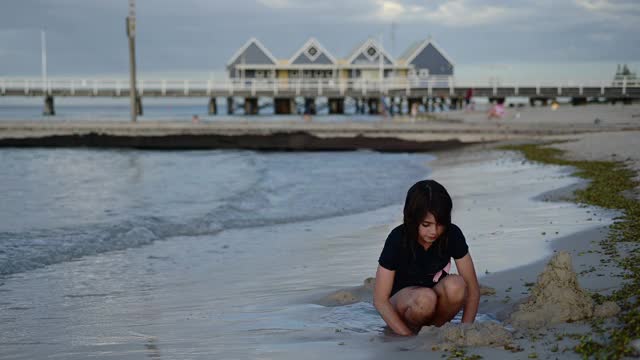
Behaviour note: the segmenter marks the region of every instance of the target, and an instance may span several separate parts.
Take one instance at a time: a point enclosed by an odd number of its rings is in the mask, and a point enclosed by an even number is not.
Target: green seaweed
[[[470,354],[472,355],[467,354],[467,353],[466,349],[462,348],[454,348],[450,350],[449,355],[447,358],[449,360],[457,359],[462,360],[479,360],[483,358],[481,355],[475,354]]]
[[[581,204],[597,206],[620,211],[621,215],[615,219],[606,237],[600,243],[604,257],[601,261],[604,265],[613,262],[626,271],[624,278],[628,280],[610,296],[597,295],[594,298],[598,304],[606,300],[615,301],[620,305],[623,311],[618,315],[616,326],[604,330],[599,323],[592,324],[597,333],[604,333],[599,342],[588,336],[583,336],[574,350],[585,358],[595,358],[618,359],[636,354],[634,350],[629,346],[631,341],[640,337],[640,310],[629,300],[633,298],[640,299],[640,247],[636,246],[621,257],[616,246],[619,242],[640,244],[640,201],[629,196],[640,184],[633,180],[634,172],[626,167],[624,163],[616,161],[586,161],[570,160],[563,158],[564,151],[547,147],[553,144],[526,144],[500,147],[504,150],[521,151],[528,160],[548,164],[568,166],[575,168],[574,175],[590,181],[586,188],[575,191],[574,201]]]

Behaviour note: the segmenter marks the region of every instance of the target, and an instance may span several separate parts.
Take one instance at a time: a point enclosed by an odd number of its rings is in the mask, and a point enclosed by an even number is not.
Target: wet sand
[[[608,295],[623,285],[622,270],[611,263],[603,262],[606,258],[601,252],[600,241],[606,238],[609,229],[606,223],[590,229],[558,238],[549,244],[552,253],[539,260],[507,271],[481,273],[482,269],[476,265],[482,287],[496,290],[494,295],[482,295],[479,313],[496,319],[510,331],[507,349],[498,341],[492,346],[466,346],[467,354],[477,354],[489,359],[556,358],[581,359],[572,349],[579,343],[579,337],[583,335],[593,335],[588,319],[594,316],[605,316],[604,324],[614,324],[615,320],[611,317],[616,311],[617,305],[608,315],[606,309],[595,307],[595,314],[581,315],[587,319],[537,326],[531,329],[521,326],[514,326],[514,314],[524,303],[532,301],[531,295],[541,274],[553,256],[561,252],[568,254],[577,280],[577,287],[585,290],[585,301],[592,302],[587,296],[592,293]],[[550,146],[566,151],[564,158],[591,161],[621,161],[636,173],[636,179],[640,178],[640,131],[620,131],[583,134],[570,137],[561,143],[556,143]],[[441,346],[442,337],[451,329],[425,328],[419,335],[406,341],[396,340],[400,346],[388,347],[385,355],[404,359],[437,358],[450,355]],[[479,145],[474,147],[442,153],[436,161],[431,164],[434,168],[433,177],[437,179],[440,172],[447,172],[450,167],[465,164],[472,165],[496,156],[495,145]],[[574,191],[585,186],[585,181],[573,177],[574,183],[537,195],[537,200],[553,204],[571,199]],[[622,109],[605,109],[597,115],[610,121],[628,123],[628,118],[639,110],[627,107]],[[562,119],[569,121],[585,121],[585,113],[566,111]],[[594,208],[589,219],[593,220],[608,212],[603,209]],[[549,112],[538,117],[539,121],[551,120],[557,114]],[[465,121],[484,121],[476,114],[467,114]],[[532,139],[524,142],[545,142],[558,140],[548,137]],[[480,330],[486,331],[485,335],[495,333],[496,329],[480,326]],[[524,251],[515,253],[526,263],[527,255]],[[337,292],[338,300],[349,298],[347,294]],[[530,231],[544,234],[546,229],[530,229]],[[560,309],[561,305],[549,304],[552,310]],[[361,293],[368,286],[361,286],[356,290]],[[636,189],[635,196],[639,199],[640,189]],[[486,336],[485,341],[497,341]],[[636,115],[633,121],[640,122]],[[474,249],[477,253],[483,249]]]

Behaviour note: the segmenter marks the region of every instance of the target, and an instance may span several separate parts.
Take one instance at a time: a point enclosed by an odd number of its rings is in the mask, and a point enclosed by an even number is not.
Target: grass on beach
[[[575,192],[575,202],[621,211],[621,215],[615,219],[606,238],[602,240],[600,244],[607,258],[603,259],[604,263],[614,262],[627,272],[624,276],[627,280],[622,287],[609,296],[594,294],[594,300],[599,303],[608,300],[616,301],[623,310],[618,316],[618,323],[615,327],[603,328],[601,322],[594,321],[592,325],[595,333],[601,334],[607,341],[599,341],[588,335],[584,336],[574,350],[585,358],[589,357],[613,359],[619,359],[625,356],[632,356],[636,353],[630,346],[630,342],[640,337],[640,311],[637,305],[640,299],[640,201],[633,199],[630,195],[640,184],[632,179],[636,175],[621,162],[603,161],[575,161],[562,158],[564,152],[557,149],[545,147],[552,144],[505,145],[501,150],[512,150],[522,152],[528,160],[549,164],[571,166],[577,169],[573,175],[589,180],[589,187]],[[622,256],[616,246],[621,243],[632,244],[629,251]]]

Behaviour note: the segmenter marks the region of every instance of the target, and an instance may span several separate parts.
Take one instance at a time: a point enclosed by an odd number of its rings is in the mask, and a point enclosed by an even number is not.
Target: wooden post
[[[55,115],[54,99],[53,96],[47,94],[45,97],[43,115],[47,116],[51,116]]]
[[[140,116],[143,115],[143,108],[142,104],[141,97],[136,97],[135,104],[135,106],[136,114]]]
[[[216,115],[217,113],[217,106],[216,99],[215,97],[211,97],[209,101],[208,110],[208,114],[211,115]]]
[[[328,99],[329,105],[329,113],[332,114],[344,114],[344,98],[330,98]]]
[[[231,97],[227,97],[227,114],[229,115],[233,115],[235,110],[234,98],[230,96]]]
[[[142,112],[141,105],[138,109],[139,100],[136,91],[136,70],[135,47],[135,27],[136,23],[135,16],[135,4],[134,0],[130,0],[129,4],[130,6],[130,14],[126,19],[126,28],[129,41],[129,54],[130,76],[130,90],[131,116],[131,121],[136,123],[138,112]]]

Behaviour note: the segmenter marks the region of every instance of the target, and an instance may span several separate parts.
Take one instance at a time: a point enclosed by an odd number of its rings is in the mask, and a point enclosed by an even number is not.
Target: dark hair
[[[434,215],[437,224],[445,226],[445,234],[451,223],[452,200],[446,189],[439,183],[434,180],[423,180],[416,183],[408,190],[403,211],[404,217],[403,221],[405,234],[404,246],[409,249],[414,257],[418,242],[418,228],[429,212]],[[439,252],[446,247],[447,239],[444,235],[436,241]]]

